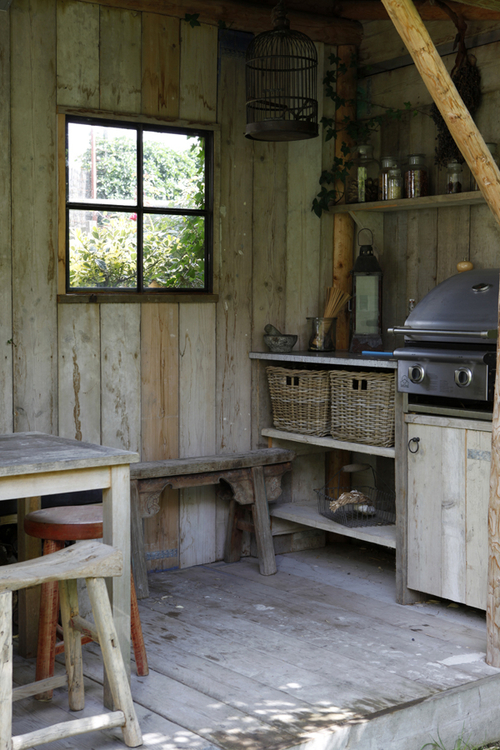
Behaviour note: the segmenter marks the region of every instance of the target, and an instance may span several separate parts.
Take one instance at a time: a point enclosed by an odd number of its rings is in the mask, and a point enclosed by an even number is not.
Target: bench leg
[[[138,481],[131,481],[130,486],[131,537],[131,559],[137,597],[139,599],[148,598],[149,592],[144,541],[143,521],[140,514],[138,486]]]
[[[255,530],[260,573],[263,575],[271,575],[276,573],[277,569],[271,530],[270,520],[263,466],[259,466],[251,468],[254,488],[254,503],[252,506],[252,512]]]
[[[239,562],[241,556],[242,538],[243,530],[238,526],[238,522],[243,516],[245,511],[244,506],[240,506],[233,497],[229,502],[229,515],[226,540],[224,558],[224,562],[229,563]]]

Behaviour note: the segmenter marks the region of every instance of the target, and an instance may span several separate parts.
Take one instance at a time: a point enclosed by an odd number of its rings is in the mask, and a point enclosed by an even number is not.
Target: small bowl
[[[272,353],[289,353],[293,348],[298,339],[298,335],[289,335],[285,334],[275,335],[264,334],[264,342]]]

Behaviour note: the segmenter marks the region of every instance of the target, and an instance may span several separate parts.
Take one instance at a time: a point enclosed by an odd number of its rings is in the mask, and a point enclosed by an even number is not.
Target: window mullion
[[[139,126],[137,132],[137,204],[138,208],[137,213],[137,289],[140,293],[143,289],[143,198],[143,128]]]

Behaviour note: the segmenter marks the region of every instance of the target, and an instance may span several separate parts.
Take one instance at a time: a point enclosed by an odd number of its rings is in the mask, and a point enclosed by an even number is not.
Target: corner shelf
[[[351,442],[343,441],[328,437],[321,437],[289,432],[272,428],[264,428],[261,432],[262,435],[269,438],[295,442],[323,447],[327,450],[331,450],[335,449],[388,457],[395,458],[395,447],[383,447]]]
[[[386,212],[447,207],[457,207],[467,205],[478,205],[485,204],[485,200],[479,190],[455,194],[445,194],[415,198],[406,198],[388,201],[381,201],[362,203],[340,204],[331,207],[330,213],[349,213],[363,211]]]

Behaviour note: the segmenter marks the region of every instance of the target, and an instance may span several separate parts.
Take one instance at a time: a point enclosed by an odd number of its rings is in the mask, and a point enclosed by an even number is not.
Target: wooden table
[[[103,489],[104,542],[121,550],[123,554],[124,570],[130,570],[130,475],[129,464],[139,460],[138,454],[123,450],[96,445],[36,432],[0,435],[0,500],[17,499],[20,560],[37,556],[36,547],[30,546],[39,542],[25,536],[22,524],[25,513],[40,506],[40,496],[83,490]],[[110,580],[110,594],[115,622],[126,667],[130,665],[130,578],[128,574]],[[36,633],[29,626],[38,613],[28,595],[27,601],[20,602],[20,617],[19,644],[21,654],[27,656],[36,646]]]

